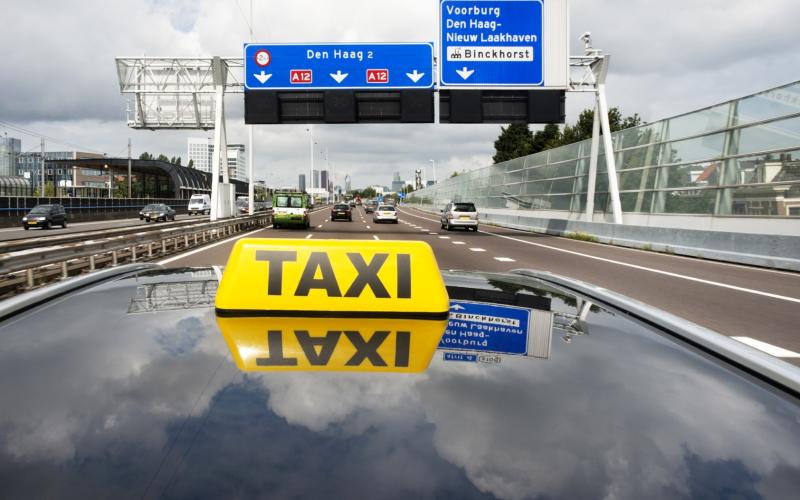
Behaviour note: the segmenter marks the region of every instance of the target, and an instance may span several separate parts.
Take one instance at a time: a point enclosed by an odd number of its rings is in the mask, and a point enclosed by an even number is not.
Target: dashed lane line
[[[478,231],[481,233],[529,245],[569,254],[626,267],[680,279],[737,291],[795,303],[800,303],[800,298],[792,297],[741,287],[681,274],[615,260],[588,254],[553,246],[520,239],[485,231]],[[408,215],[435,222],[435,220],[408,213]]]
[[[485,252],[486,250],[482,248],[475,247],[473,248],[469,248],[470,251],[475,252]]]
[[[515,262],[515,259],[513,259],[505,257],[494,257],[494,261],[495,260],[502,262]]]
[[[766,353],[779,358],[800,358],[800,354],[759,340],[748,337],[739,336],[735,336],[730,338],[732,338],[747,345]]]

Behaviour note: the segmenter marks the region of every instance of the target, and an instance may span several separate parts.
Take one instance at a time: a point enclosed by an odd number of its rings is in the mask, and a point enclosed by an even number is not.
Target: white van
[[[188,211],[189,215],[202,214],[206,215],[210,214],[210,195],[204,194],[196,194],[191,196],[188,205]]]

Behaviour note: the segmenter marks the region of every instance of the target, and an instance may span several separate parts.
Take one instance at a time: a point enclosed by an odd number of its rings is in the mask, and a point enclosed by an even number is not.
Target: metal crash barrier
[[[10,295],[22,289],[30,289],[50,282],[104,267],[149,260],[176,253],[239,233],[267,226],[271,220],[271,214],[257,214],[257,215],[155,229],[142,230],[137,232],[12,251],[0,254],[0,297]]]

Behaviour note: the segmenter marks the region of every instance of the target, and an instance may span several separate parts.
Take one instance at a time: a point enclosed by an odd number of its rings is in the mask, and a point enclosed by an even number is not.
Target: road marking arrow
[[[406,73],[406,76],[410,79],[411,79],[413,83],[417,83],[425,74],[426,73],[419,73],[415,68],[413,72],[414,73]]]
[[[468,70],[466,66],[465,66],[460,70],[456,70],[457,74],[462,77],[462,79],[466,80],[473,74],[475,70]]]
[[[259,73],[254,73],[253,76],[262,84],[264,84],[271,78],[272,74],[266,74],[264,70],[263,70]]]
[[[336,74],[332,73],[330,75],[337,83],[341,83],[345,79],[347,78],[349,74],[347,73],[342,73],[341,70],[337,70]]]
[[[457,311],[464,310],[465,308],[457,304],[454,304],[449,308]]]

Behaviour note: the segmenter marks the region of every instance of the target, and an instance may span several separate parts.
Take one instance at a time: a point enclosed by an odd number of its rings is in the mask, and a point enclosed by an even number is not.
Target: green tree
[[[375,189],[371,187],[367,187],[361,191],[361,197],[364,198],[368,199],[376,197],[377,193]]]
[[[526,154],[534,154],[549,149],[560,146],[561,144],[561,133],[558,124],[547,124],[544,129],[535,133],[532,140],[531,145]]]
[[[457,171],[453,171],[450,176],[450,178],[453,178],[459,175],[459,172]]]
[[[194,168],[193,160],[191,159],[189,159],[189,161],[187,165],[188,168]]]
[[[414,186],[411,184],[407,184],[404,189],[405,193],[410,193],[414,191],[415,191]]]
[[[55,196],[55,188],[53,182],[48,181],[45,185],[44,192],[44,196],[47,197],[51,197]]]
[[[139,157],[140,160],[152,160],[154,159],[153,155],[145,151],[146,152],[141,153]]]
[[[170,162],[170,159],[166,156],[163,154],[159,154],[159,156],[155,159],[158,161],[166,162]]]
[[[529,154],[530,147],[533,141],[533,136],[529,128],[527,123],[513,123],[505,127],[501,127],[501,132],[494,144],[496,153],[493,158],[494,162],[498,163]]]

